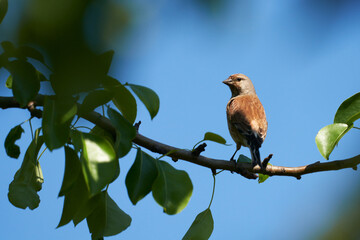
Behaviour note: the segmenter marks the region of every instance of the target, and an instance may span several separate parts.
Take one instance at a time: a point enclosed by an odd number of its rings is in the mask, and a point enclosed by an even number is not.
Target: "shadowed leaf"
[[[46,145],[51,151],[54,149],[62,147],[69,139],[70,127],[72,121],[77,111],[77,105],[71,100],[65,100],[61,98],[55,99],[49,98],[51,97],[46,97],[44,106],[42,126]]]
[[[14,158],[18,158],[20,154],[20,147],[14,143],[21,138],[21,135],[24,131],[20,124],[18,125],[11,129],[6,138],[4,143],[6,152],[8,156]]]
[[[211,235],[213,231],[214,223],[211,211],[209,208],[202,212],[197,215],[194,221],[182,239],[185,240],[208,240]]]
[[[92,212],[87,218],[87,222],[89,230],[92,235],[92,239],[97,239],[101,238],[105,236],[112,236],[117,234],[123,231],[130,226],[131,222],[131,217],[119,208],[112,198],[108,194],[106,191],[104,191],[98,195],[96,207]]]
[[[108,102],[112,99],[112,92],[107,90],[96,90],[94,91],[89,93],[85,98],[79,109],[79,113],[82,114],[84,114],[94,110],[96,108],[107,103]]]
[[[38,207],[40,200],[39,195],[38,197],[37,192],[41,190],[43,181],[43,177],[40,165],[37,159],[38,153],[43,143],[43,137],[38,135],[40,131],[38,128],[35,133],[35,137],[29,146],[25,154],[23,162],[20,168],[16,173],[13,180],[9,186],[8,198],[11,203],[16,207],[24,209],[28,207],[32,210]]]
[[[0,0],[0,25],[5,16],[8,8],[8,1],[6,0]]]
[[[125,181],[129,197],[131,201],[134,205],[140,200],[146,196],[151,191],[153,182],[156,178],[158,173],[157,171],[155,159],[146,153],[138,149],[136,157],[134,162],[132,166],[128,172]]]
[[[160,103],[158,95],[151,89],[143,86],[132,84],[128,84],[132,90],[138,97],[143,103],[149,112],[152,120],[157,114],[159,109],[159,107]]]
[[[185,171],[175,169],[171,165],[164,161],[159,160],[157,163],[158,171],[158,175],[153,184],[152,189],[152,193],[154,198],[159,205],[163,207],[165,213],[171,215],[176,214],[180,212],[185,208],[189,201],[192,194],[193,186],[191,181],[188,175]]]

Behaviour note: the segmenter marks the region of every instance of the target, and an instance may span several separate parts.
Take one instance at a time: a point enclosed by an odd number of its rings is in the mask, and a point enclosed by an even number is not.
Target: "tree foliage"
[[[42,189],[43,177],[40,165],[41,155],[40,150],[47,151],[63,148],[65,152],[65,171],[59,196],[65,199],[61,218],[57,227],[64,226],[72,221],[75,226],[86,219],[93,240],[120,233],[131,225],[131,217],[108,195],[108,186],[117,179],[120,173],[119,159],[125,157],[133,147],[137,152],[133,164],[127,173],[125,183],[130,201],[135,205],[150,193],[166,214],[172,215],[181,212],[187,205],[191,198],[193,187],[190,177],[186,172],[175,168],[162,158],[175,152],[169,152],[156,159],[144,152],[142,148],[132,142],[137,133],[134,124],[137,114],[137,98],[146,108],[153,120],[159,111],[160,103],[158,95],[150,88],[117,80],[109,74],[114,51],[110,50],[103,53],[96,52],[86,42],[86,37],[81,30],[83,13],[90,3],[68,3],[62,6],[64,12],[58,13],[56,7],[32,1],[34,9],[38,9],[23,19],[19,33],[21,42],[18,46],[10,41],[1,42],[0,67],[8,70],[9,76],[3,86],[11,89],[13,97],[21,108],[27,108],[31,111],[34,104],[41,108],[42,116],[41,126],[33,133],[33,138],[28,147],[21,165],[9,187],[8,199],[13,205],[21,209],[29,208],[33,210],[39,206],[40,199],[37,193]],[[345,101],[339,108],[335,116],[334,123],[321,129],[316,137],[316,143],[321,154],[327,159],[332,151],[343,135],[353,127],[353,123],[360,117],[360,94],[358,93]],[[214,191],[208,208],[198,214],[183,239],[209,239],[214,227],[214,222],[210,208]],[[90,130],[85,130],[77,125],[78,119],[94,111],[101,112],[109,121],[115,129],[115,135],[95,124]],[[20,148],[14,143],[22,137],[23,130],[20,124],[11,129],[5,140],[5,149],[8,157],[19,158]],[[207,132],[202,139],[193,146],[192,153],[196,156],[195,150],[205,141],[211,141],[226,145],[225,139],[215,133]],[[0,24],[5,17],[8,4],[7,0],[0,0]],[[38,104],[36,100],[40,90],[47,91],[43,104]],[[264,182],[269,176],[262,173],[259,177],[259,183]],[[248,157],[240,156],[237,163],[249,162]],[[54,14],[54,18],[50,21],[45,17],[50,14]],[[39,45],[42,52],[29,44]],[[66,13],[69,18],[65,18],[61,13]],[[214,168],[214,190],[216,172]],[[48,87],[43,87],[42,83],[46,83]],[[126,20],[121,27],[125,28]]]

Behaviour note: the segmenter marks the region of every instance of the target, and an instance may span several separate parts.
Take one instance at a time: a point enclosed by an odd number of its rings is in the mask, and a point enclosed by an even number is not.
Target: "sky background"
[[[322,127],[332,123],[335,113],[341,102],[359,91],[360,61],[360,4],[355,1],[296,1],[229,1],[215,11],[204,11],[203,7],[186,1],[137,1],[133,2],[139,12],[133,22],[134,26],[122,47],[113,46],[122,53],[116,55],[111,70],[111,75],[123,82],[131,82],[152,88],[160,96],[160,111],[152,122],[146,109],[139,102],[137,121],[141,119],[140,133],[161,142],[181,148],[191,149],[195,143],[202,139],[205,132],[210,131],[222,135],[231,146],[209,143],[203,155],[213,158],[229,159],[235,149],[227,127],[225,108],[230,96],[230,90],[222,83],[230,74],[243,73],[250,77],[264,106],[269,124],[267,136],[261,150],[262,158],[274,153],[271,164],[283,166],[300,166],[319,161],[325,161],[318,151],[315,142],[315,136]],[[359,173],[351,169],[338,171],[304,175],[300,181],[290,177],[272,177],[262,184],[244,178],[239,175],[226,172],[217,175],[215,195],[211,208],[214,220],[214,230],[210,239],[315,239],[317,235],[331,227],[337,217],[351,201],[351,193],[358,187]],[[36,210],[22,210],[12,206],[7,199],[8,186],[22,161],[8,158],[3,148],[0,154],[4,167],[0,168],[0,200],[1,212],[0,227],[2,239],[90,239],[85,220],[75,228],[71,223],[59,229],[55,229],[61,217],[63,198],[57,198],[64,170],[64,151],[45,152],[40,161],[45,181],[40,195],[41,203]],[[150,194],[134,206],[130,203],[125,186],[125,176],[135,157],[135,149],[120,161],[121,173],[117,181],[110,185],[109,194],[123,210],[132,217],[132,224],[124,233],[106,239],[181,239],[197,215],[208,206],[211,196],[213,182],[210,170],[184,161],[172,162],[170,158],[164,159],[178,169],[186,170],[192,180],[194,188],[192,197],[187,207],[179,214],[172,216],[166,215]],[[341,141],[330,157],[330,160],[346,159],[358,154],[359,130],[352,129]],[[0,110],[0,140],[4,140],[10,129],[28,118],[28,113],[21,109]],[[16,23],[20,1],[9,2],[9,12],[1,25]],[[23,156],[31,138],[28,125],[24,125],[25,133],[19,142]],[[11,30],[1,27],[0,40],[6,40]],[[8,73],[0,71],[1,83],[4,84]],[[249,150],[243,147],[240,153],[249,156]],[[10,91],[1,90],[1,95],[9,95]],[[88,124],[84,120],[78,124]],[[155,158],[160,155],[151,153]]]

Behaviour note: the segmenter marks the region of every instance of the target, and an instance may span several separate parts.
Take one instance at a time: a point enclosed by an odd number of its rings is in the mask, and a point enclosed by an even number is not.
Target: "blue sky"
[[[351,0],[334,7],[304,1],[230,1],[218,12],[208,13],[190,4],[181,4],[177,2],[159,1],[140,7],[141,13],[135,20],[135,27],[122,54],[126,62],[115,59],[110,73],[123,82],[131,82],[147,86],[156,91],[160,98],[160,112],[152,122],[144,107],[139,103],[137,120],[141,120],[140,133],[156,140],[181,148],[191,148],[208,130],[222,135],[229,143],[233,143],[226,126],[225,107],[230,97],[230,90],[221,82],[231,74],[244,73],[252,79],[259,97],[265,108],[269,125],[268,134],[261,150],[263,158],[273,152],[272,164],[284,166],[300,166],[319,161],[325,161],[318,152],[314,139],[319,129],[326,125],[331,124],[335,113],[341,102],[359,91],[360,61],[360,16],[358,12],[360,5]],[[257,239],[263,237],[270,239],[308,239],[318,232],[327,229],[347,202],[347,197],[358,184],[358,173],[350,169],[340,171],[305,175],[300,181],[289,177],[272,177],[263,184],[245,179],[238,175],[227,172],[218,175],[214,200],[211,208],[215,224],[211,239]],[[56,198],[61,185],[64,164],[63,151],[46,152],[40,160],[45,180],[40,196],[41,200],[39,208],[33,211],[17,209],[8,202],[7,196],[8,186],[21,163],[6,156],[4,149],[0,154],[4,166],[0,171],[0,204],[3,218],[0,222],[3,239],[90,239],[85,221],[75,228],[70,224],[55,230],[61,215],[63,199]],[[210,200],[212,188],[211,170],[183,161],[173,163],[167,159],[176,168],[186,170],[192,179],[194,190],[188,206],[179,215],[167,216],[149,194],[134,207],[127,196],[124,180],[135,156],[134,150],[129,155],[120,160],[121,172],[119,179],[109,187],[109,193],[122,209],[132,217],[132,224],[126,231],[110,239],[181,239],[197,214],[206,208]],[[342,139],[329,159],[333,160],[349,158],[358,154],[355,146],[359,131],[352,130]],[[29,114],[20,110],[1,110],[1,120],[0,139],[5,139],[9,129],[27,118]],[[229,147],[209,142],[204,155],[212,158],[229,159],[234,151],[235,145]],[[23,155],[30,138],[29,128],[25,126],[26,136],[19,141]],[[249,156],[249,149],[243,148],[240,153]],[[10,4],[9,14],[14,14],[15,7]],[[0,72],[1,79],[6,77],[6,72]],[[14,19],[17,15],[8,15],[9,19]],[[136,4],[147,4],[136,0]],[[1,34],[1,40],[7,39]]]

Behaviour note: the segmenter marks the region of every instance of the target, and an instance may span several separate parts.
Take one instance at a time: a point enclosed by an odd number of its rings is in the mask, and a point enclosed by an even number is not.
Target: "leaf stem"
[[[43,151],[41,153],[37,159],[37,163],[45,151],[46,149],[47,151],[47,147],[45,147]]]
[[[193,150],[197,147],[196,146],[205,141],[204,139],[196,143],[193,147],[192,151],[195,151]]]
[[[31,120],[32,118],[29,119],[29,124],[32,138],[33,141],[34,137],[33,130]]]
[[[212,203],[215,191],[215,187],[216,181],[215,174],[212,174],[214,182],[213,180],[213,189],[211,199],[209,204],[208,209],[210,208]]]
[[[360,130],[360,128],[358,127],[353,126],[353,128]]]

